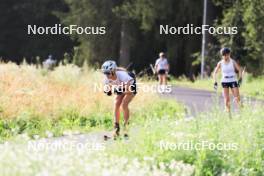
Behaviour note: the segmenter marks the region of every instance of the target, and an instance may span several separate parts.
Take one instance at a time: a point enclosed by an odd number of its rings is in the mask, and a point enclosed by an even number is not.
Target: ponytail
[[[127,69],[126,69],[122,67],[118,67],[117,66],[116,71],[126,71],[127,73]]]

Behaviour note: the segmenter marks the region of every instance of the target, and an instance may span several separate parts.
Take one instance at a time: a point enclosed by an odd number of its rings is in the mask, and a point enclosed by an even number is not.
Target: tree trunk
[[[121,29],[120,46],[120,50],[119,65],[123,67],[127,67],[129,65],[130,57],[130,43],[129,36],[130,38],[129,33],[129,25],[127,21],[123,19]]]

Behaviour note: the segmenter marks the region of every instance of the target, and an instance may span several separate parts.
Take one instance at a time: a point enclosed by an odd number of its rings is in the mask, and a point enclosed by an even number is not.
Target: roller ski
[[[108,136],[110,135],[104,135],[104,141],[113,140],[123,139],[127,140],[129,138],[128,131],[128,125],[124,125],[124,127],[123,138],[120,134],[120,127],[118,123],[115,123],[114,128],[113,135],[111,136],[112,135]]]
[[[104,135],[104,139],[105,141],[113,139],[113,140],[117,140],[120,136],[120,128],[119,123],[115,123],[114,125],[114,129],[113,134],[112,136]]]

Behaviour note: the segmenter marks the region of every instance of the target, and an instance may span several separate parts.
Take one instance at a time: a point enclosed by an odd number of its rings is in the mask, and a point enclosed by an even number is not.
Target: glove
[[[218,87],[218,83],[216,81],[214,84],[214,88],[216,91]]]
[[[238,86],[240,87],[242,84],[242,79],[241,77],[238,81]]]
[[[107,91],[109,92],[104,91],[104,92],[107,96],[111,96],[112,95],[112,91]]]

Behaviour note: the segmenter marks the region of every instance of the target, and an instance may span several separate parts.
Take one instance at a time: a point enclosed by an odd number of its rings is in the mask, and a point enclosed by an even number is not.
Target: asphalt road
[[[203,90],[196,89],[183,87],[173,87],[171,93],[167,94],[161,94],[166,98],[170,98],[175,99],[179,102],[184,104],[187,110],[187,116],[195,116],[200,113],[204,112],[208,112],[214,108],[216,108],[215,107],[224,109],[224,100],[222,94],[220,90],[218,90],[218,92]],[[257,100],[253,98],[247,97],[243,97],[242,95],[241,100],[244,105],[245,103],[249,104],[253,107],[257,104],[262,103],[260,104],[264,104],[264,100]],[[233,101],[233,97],[230,93],[231,103],[231,110],[236,110],[236,107]]]
[[[182,87],[173,87],[171,93],[167,94],[163,94],[166,98],[170,98],[175,99],[179,102],[184,104],[189,114],[190,115],[194,116],[199,113],[209,111],[214,107],[217,105],[219,106],[219,105],[223,107],[223,98],[219,92],[218,93],[211,91],[202,90],[190,88]]]

